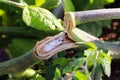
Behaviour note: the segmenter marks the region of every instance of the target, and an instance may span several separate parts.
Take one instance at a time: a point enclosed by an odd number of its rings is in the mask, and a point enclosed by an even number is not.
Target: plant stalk
[[[71,17],[71,21],[73,24],[75,26],[79,24],[90,22],[95,21],[102,20],[115,19],[119,19],[120,17],[120,8],[117,8],[113,9],[103,9],[93,10],[83,11],[71,12],[67,12],[65,13],[65,17],[69,18],[70,19]]]
[[[35,37],[35,35],[32,31],[32,29],[28,29],[23,27],[0,27],[0,35],[6,35],[13,36],[17,36],[30,37]]]
[[[32,52],[32,50],[28,52],[24,55],[20,57],[9,60],[4,62],[0,63],[0,75],[2,75],[10,73],[12,74],[24,71],[24,70],[33,65],[41,61],[41,60],[36,58]]]
[[[11,5],[18,7],[22,9],[27,5],[25,4],[23,4],[15,2],[8,0],[0,0],[0,2]]]
[[[11,60],[0,63],[0,75],[2,75],[10,73],[12,74],[17,73],[23,71],[31,66],[32,66],[37,63],[43,60],[49,59],[51,57],[61,51],[64,50],[72,48],[78,47],[78,45],[74,44],[74,41],[70,40],[67,36],[65,32],[63,32],[59,34],[52,37],[46,38],[44,40],[40,41],[39,40],[31,51],[27,53],[22,56],[12,59]]]

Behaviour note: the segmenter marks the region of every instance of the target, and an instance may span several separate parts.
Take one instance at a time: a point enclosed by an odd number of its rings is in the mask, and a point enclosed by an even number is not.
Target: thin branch
[[[15,2],[8,0],[1,0],[0,2],[11,5],[18,7],[23,9],[26,5],[24,2],[24,4]]]

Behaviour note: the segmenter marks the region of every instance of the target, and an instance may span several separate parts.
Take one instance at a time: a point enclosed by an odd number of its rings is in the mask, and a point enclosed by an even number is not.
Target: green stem
[[[85,73],[87,74],[88,80],[91,80],[91,78],[88,68],[88,57],[87,57],[85,65]]]
[[[104,9],[94,10],[84,11],[72,12],[68,12],[65,14],[64,21],[64,26],[68,35],[69,38],[77,42],[91,42],[95,43],[95,44],[98,48],[107,49],[112,58],[120,58],[120,43],[111,43],[102,41],[98,39],[98,38],[91,35],[84,31],[77,28],[76,29],[76,25],[88,22],[96,21],[101,20],[112,19],[116,19],[120,18],[120,8],[117,8],[113,9]]]
[[[114,9],[104,9],[92,10],[84,11],[72,12],[68,12],[65,14],[65,18],[66,17],[70,19],[71,17],[71,20],[74,25],[74,26],[80,24],[89,22],[101,20],[114,19],[119,19],[120,17],[120,8],[116,8]]]
[[[32,33],[32,29],[28,29],[23,27],[0,27],[0,34],[3,35],[15,36],[19,36],[23,37],[21,36],[26,37],[35,37],[35,35],[33,31]]]
[[[0,63],[0,75],[3,75],[9,73],[15,73],[23,71],[29,67],[42,60],[44,60],[48,59],[59,52],[63,50],[64,50],[77,47],[79,45],[75,45],[73,41],[70,40],[67,36],[65,32],[63,32],[57,35],[52,37],[46,38],[44,40],[40,41],[38,41],[34,47],[34,49],[27,53],[22,56],[15,58],[5,62]]]
[[[4,27],[0,26],[0,35],[6,35],[14,37],[34,37],[40,39],[46,38],[44,37],[47,36],[52,36],[62,31],[52,30],[54,31],[46,31],[38,30],[31,28],[26,27],[28,28],[25,27],[13,27],[9,26],[11,27],[5,27],[7,26]]]
[[[4,3],[18,7],[23,9],[26,5],[27,4],[23,4],[15,2],[8,0],[0,0],[0,2]]]
[[[95,52],[96,56],[94,62],[94,64],[92,70],[91,79],[95,80],[94,79],[95,71],[96,69],[98,56],[98,52],[96,50],[96,54]]]
[[[120,42],[107,42],[99,40],[100,39],[96,37],[91,35],[86,32],[76,28],[74,28],[71,32],[72,36],[78,43],[79,45],[79,42],[82,42],[80,45],[85,42],[93,42],[99,49],[103,49],[106,50],[104,49],[108,50],[109,53],[111,57],[115,59],[116,57],[116,59],[119,58],[120,58]]]
[[[28,68],[29,67],[41,61],[41,60],[34,56],[34,55],[31,50],[30,52],[28,52],[24,55],[20,57],[12,59],[11,60],[0,63],[0,75],[2,75],[6,74],[11,73],[11,74],[21,72]]]

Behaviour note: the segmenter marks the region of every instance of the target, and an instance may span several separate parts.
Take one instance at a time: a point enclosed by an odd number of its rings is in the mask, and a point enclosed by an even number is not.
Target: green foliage
[[[75,71],[81,66],[85,63],[86,59],[84,58],[74,58],[76,59],[72,59],[69,63],[70,64],[67,64],[65,68],[64,67],[63,72],[64,74],[67,73],[74,71]]]
[[[33,48],[36,42],[36,40],[35,39],[21,38],[14,38],[12,41],[10,49],[12,56],[13,57],[17,57],[24,54],[29,51]]]
[[[36,40],[41,39],[49,35],[52,35],[58,33],[53,31],[54,30],[63,30],[61,23],[59,22],[55,16],[51,13],[53,9],[59,5],[60,4],[60,0],[12,0],[13,1],[20,2],[20,4],[24,3],[28,4],[23,9],[19,9],[17,5],[12,6],[1,3],[0,4],[0,25],[1,27],[6,26],[8,26],[12,28],[17,26],[21,28],[21,26],[26,28],[32,32],[32,33],[25,37],[20,37],[24,34],[24,30],[19,29],[19,36],[17,33],[16,36],[7,34],[2,35],[4,34],[2,33],[7,33],[5,31],[1,32],[0,39],[6,38],[11,40],[10,42],[5,45],[5,47],[9,49],[11,53],[12,57],[18,57],[22,55],[34,47]],[[17,77],[17,80],[20,80],[20,77],[24,76],[25,77],[21,79],[24,80],[27,78],[27,80],[58,80],[61,78],[67,79],[65,78],[69,76],[74,80],[90,80],[88,79],[95,80],[101,80],[101,78],[104,71],[105,75],[110,76],[111,71],[110,69],[111,59],[106,52],[103,51],[98,49],[93,43],[87,42],[88,43],[84,43],[90,47],[90,48],[84,51],[84,56],[79,54],[83,53],[79,49],[76,53],[77,57],[75,56],[74,56],[70,58],[65,58],[65,56],[66,52],[64,51],[63,55],[53,60],[51,60],[45,61],[45,63],[39,67],[36,68],[39,70],[29,69],[23,73],[15,76]],[[79,11],[104,8],[103,7],[105,3],[113,2],[113,0],[64,0],[64,11]],[[96,36],[98,36],[101,34],[103,25],[104,26],[108,26],[109,21],[101,21],[97,22],[94,22],[78,25],[78,27]],[[11,30],[7,30],[9,34],[10,32],[11,34]],[[29,36],[33,34],[32,38]],[[32,27],[33,28],[35,29],[33,31]],[[41,70],[40,72],[38,71]],[[9,79],[12,80],[14,79]]]
[[[23,20],[27,25],[39,30],[44,30],[45,31],[59,29],[57,30],[62,29],[62,27],[60,23],[52,13],[45,9],[37,7],[34,7],[26,6],[23,11]]]
[[[34,77],[29,80],[46,80],[44,77],[38,74],[39,75],[37,75]]]
[[[63,0],[63,5],[65,13],[66,12],[75,11],[75,9],[73,3],[72,4],[71,0]]]
[[[88,80],[86,76],[87,75],[85,75],[81,72],[79,70],[75,72],[75,77],[74,75],[73,80]]]
[[[85,44],[89,46],[95,50],[97,50],[97,48],[95,44],[91,42],[85,42]]]
[[[52,65],[59,65],[63,67],[67,64],[69,60],[67,58],[61,57],[59,58],[58,58],[54,60]]]
[[[47,9],[52,9],[56,7],[60,4],[60,0],[45,0],[45,2],[43,5],[40,6]],[[43,0],[43,1],[44,1],[44,0]]]
[[[53,79],[53,80],[57,80],[61,77],[61,73],[59,69],[57,67],[55,71],[55,75]]]
[[[110,0],[83,0],[85,1],[81,0],[72,0],[73,3],[75,7],[76,12],[77,11],[89,10],[98,9],[103,9],[105,4],[107,4],[114,1],[112,0],[108,1]],[[98,37],[100,36],[102,32],[102,28],[105,27],[109,27],[110,25],[110,21],[109,20],[105,20],[103,21],[91,22],[84,24],[78,25],[79,28],[89,33]]]
[[[46,1],[47,0],[35,0],[35,4],[36,6],[40,6],[44,4]]]

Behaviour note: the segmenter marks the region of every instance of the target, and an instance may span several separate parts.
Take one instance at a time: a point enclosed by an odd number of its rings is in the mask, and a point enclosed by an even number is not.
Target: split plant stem
[[[61,33],[52,37],[45,38],[44,40],[40,41],[37,42],[34,48],[34,49],[27,53],[22,56],[12,59],[11,60],[0,63],[0,75],[2,75],[10,73],[12,74],[17,73],[23,71],[33,65],[43,60],[49,59],[51,57],[61,51],[64,50],[72,48],[78,47],[78,45],[74,44],[74,42],[68,38],[65,32],[61,32]],[[49,49],[46,49],[46,47],[49,47]],[[52,46],[54,45],[54,47],[50,47]]]

